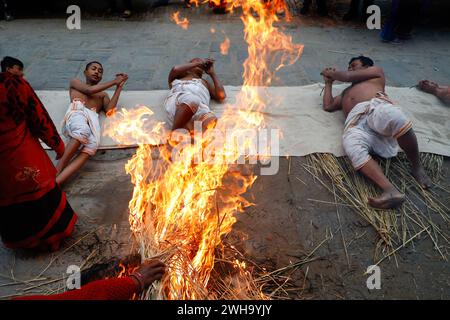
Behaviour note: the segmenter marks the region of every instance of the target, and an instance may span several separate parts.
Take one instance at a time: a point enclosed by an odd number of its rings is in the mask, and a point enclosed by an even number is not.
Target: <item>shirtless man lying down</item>
[[[346,118],[343,139],[344,151],[351,161],[354,168],[359,171],[382,189],[382,193],[379,197],[369,198],[368,202],[372,207],[385,209],[397,207],[403,203],[405,197],[387,178],[376,161],[369,154],[376,154],[385,158],[397,156],[398,146],[402,148],[412,165],[412,174],[424,189],[431,186],[431,181],[425,172],[420,162],[417,140],[412,127],[412,123],[403,113],[400,107],[393,104],[385,92],[385,76],[382,68],[375,66],[371,58],[360,56],[351,59],[347,71],[338,71],[333,68],[327,68],[321,72],[325,82],[325,88],[323,100],[323,107],[325,111],[331,112],[342,109]],[[332,85],[335,80],[352,83],[340,96],[332,97]]]

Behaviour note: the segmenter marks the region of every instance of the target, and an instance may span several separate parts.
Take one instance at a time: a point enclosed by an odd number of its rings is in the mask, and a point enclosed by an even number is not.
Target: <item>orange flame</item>
[[[181,19],[180,16],[179,18],[180,12],[178,11],[174,13],[173,13],[171,17],[172,22],[173,21],[178,25],[185,30],[187,30],[189,26],[189,20],[186,18]]]
[[[195,5],[197,8],[199,5],[200,0],[190,0],[188,1],[189,5]]]
[[[109,117],[113,116],[116,112],[116,108],[112,108],[114,109],[111,109],[106,112],[106,116]]]
[[[129,219],[131,228],[141,245],[141,254],[146,258],[163,254],[169,269],[161,284],[159,298],[178,299],[202,299],[211,298],[208,285],[215,259],[215,250],[221,244],[223,236],[230,232],[236,220],[235,214],[243,211],[245,207],[253,205],[242,196],[256,180],[256,176],[230,171],[230,164],[235,163],[240,156],[236,141],[220,141],[214,144],[213,152],[205,152],[205,147],[210,145],[212,131],[206,131],[197,143],[184,145],[180,151],[181,157],[174,157],[173,150],[180,146],[173,143],[165,143],[168,133],[163,124],[152,120],[153,112],[148,107],[142,106],[131,111],[123,110],[113,116],[105,132],[120,142],[138,141],[140,147],[125,168],[134,186],[133,195],[129,205]],[[229,9],[241,6],[245,40],[248,45],[248,57],[244,63],[243,84],[235,105],[227,105],[215,129],[219,132],[260,129],[264,127],[263,112],[268,102],[265,87],[270,85],[278,69],[295,62],[301,55],[304,46],[292,43],[292,38],[279,31],[274,25],[279,19],[276,14],[280,9],[287,11],[284,1],[235,0],[226,2]],[[248,147],[254,142],[251,137],[246,137],[241,143]],[[235,261],[236,267],[245,268],[245,263]],[[196,161],[200,153],[203,161]]]
[[[220,44],[220,50],[222,55],[227,55],[229,51],[230,45],[230,40],[227,36],[224,41]]]

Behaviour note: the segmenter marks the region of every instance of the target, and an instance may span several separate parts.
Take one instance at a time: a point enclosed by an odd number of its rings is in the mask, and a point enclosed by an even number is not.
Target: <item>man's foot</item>
[[[423,167],[419,167],[418,169],[414,169],[412,170],[412,174],[417,181],[421,186],[421,187],[425,189],[429,189],[432,185],[433,184],[431,180],[426,173]]]
[[[434,94],[439,87],[440,86],[436,83],[427,80],[423,80],[418,83],[417,88],[422,91],[432,94]]]
[[[389,191],[383,192],[381,196],[374,198],[369,197],[368,200],[369,205],[375,208],[382,209],[391,209],[399,206],[403,203],[405,199],[405,195],[401,193],[397,190],[392,190],[394,191]]]

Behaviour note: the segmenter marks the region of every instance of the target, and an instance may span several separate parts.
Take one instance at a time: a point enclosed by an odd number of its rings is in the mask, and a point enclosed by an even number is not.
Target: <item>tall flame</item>
[[[203,299],[216,297],[209,281],[215,260],[215,253],[223,236],[230,232],[236,220],[235,214],[251,204],[242,196],[257,178],[253,175],[246,175],[230,170],[230,164],[236,162],[240,155],[235,144],[222,141],[219,145],[215,144],[214,152],[205,153],[204,147],[212,141],[208,131],[201,137],[199,143],[187,144],[182,148],[182,157],[176,158],[173,152],[179,145],[173,142],[163,144],[168,134],[163,124],[151,122],[152,111],[146,107],[140,107],[132,111],[123,110],[115,114],[105,133],[126,144],[129,138],[139,141],[139,148],[125,168],[134,186],[132,199],[129,204],[129,219],[132,230],[141,246],[141,254],[146,258],[157,256],[165,260],[169,267],[168,273],[162,280],[158,293],[158,298],[179,299]],[[215,128],[220,131],[230,130],[255,129],[264,127],[263,111],[267,102],[259,87],[269,86],[277,70],[296,61],[301,56],[303,45],[293,44],[291,37],[282,33],[273,25],[280,20],[276,14],[280,9],[287,11],[284,1],[237,0],[226,2],[230,9],[241,7],[245,39],[248,45],[248,57],[244,63],[243,85],[235,105],[227,105]],[[199,154],[203,154],[203,161],[196,161]]]
[[[220,50],[222,55],[227,55],[229,51],[230,45],[230,39],[227,37],[225,37],[225,39],[220,45]]]

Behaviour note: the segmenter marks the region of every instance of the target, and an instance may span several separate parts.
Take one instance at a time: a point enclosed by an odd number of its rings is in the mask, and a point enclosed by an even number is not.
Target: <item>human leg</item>
[[[400,137],[397,138],[399,145],[405,153],[407,157],[411,163],[412,167],[412,173],[415,178],[424,189],[426,189],[432,186],[432,181],[427,175],[420,161],[420,157],[417,140],[416,136],[412,127],[410,130]]]
[[[372,159],[369,153],[374,132],[370,131],[370,128],[364,126],[360,127],[355,127],[347,129],[343,137],[343,146],[346,154],[352,163],[355,170],[361,173],[370,180],[382,190],[382,194],[378,197],[367,199],[370,205],[377,208],[392,208],[401,204],[404,200],[404,195],[397,190],[387,178],[376,161]]]
[[[67,165],[76,153],[78,150],[81,144],[77,139],[71,138],[65,149],[65,151],[63,155],[56,165],[57,173],[58,176]]]
[[[82,152],[70,163],[70,164],[65,167],[62,171],[56,178],[56,182],[60,185],[61,185],[66,182],[68,178],[69,178],[76,172],[86,163],[90,156],[89,154]]]

